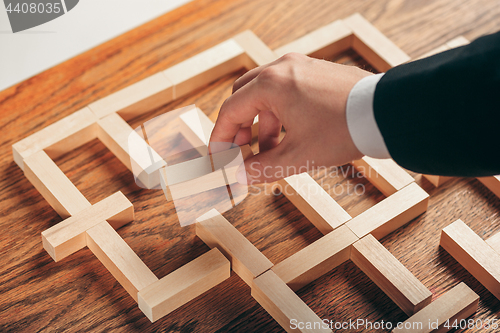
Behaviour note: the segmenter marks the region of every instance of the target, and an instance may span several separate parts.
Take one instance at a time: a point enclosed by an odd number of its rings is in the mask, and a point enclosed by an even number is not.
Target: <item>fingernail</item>
[[[244,164],[240,165],[236,173],[236,180],[241,184],[246,185],[250,182],[248,182],[248,177]]]

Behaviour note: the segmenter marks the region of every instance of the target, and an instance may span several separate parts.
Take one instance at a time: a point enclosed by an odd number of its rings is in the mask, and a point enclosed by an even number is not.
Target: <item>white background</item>
[[[82,0],[70,11],[54,20],[33,28],[13,34],[10,25],[3,1],[0,4],[0,91],[35,75],[100,44],[159,16],[190,1],[190,0]],[[28,4],[30,0],[25,0]]]

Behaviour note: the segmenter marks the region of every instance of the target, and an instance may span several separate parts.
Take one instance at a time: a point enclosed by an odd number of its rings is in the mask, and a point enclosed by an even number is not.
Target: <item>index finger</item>
[[[233,142],[240,129],[242,124],[253,122],[253,119],[262,111],[271,109],[269,104],[266,99],[267,93],[255,79],[248,83],[239,89],[225,101],[221,108],[220,112],[211,135],[210,142]]]

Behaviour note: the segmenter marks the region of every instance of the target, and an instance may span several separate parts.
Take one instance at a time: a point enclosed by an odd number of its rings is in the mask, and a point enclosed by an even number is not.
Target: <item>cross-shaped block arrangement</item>
[[[407,173],[392,161],[367,158],[352,162],[354,166],[385,195],[386,199],[353,218],[306,173],[288,177],[280,182],[286,196],[325,236],[276,265],[271,262],[216,210],[211,210],[197,219],[196,234],[212,249],[159,280],[114,230],[134,219],[133,205],[120,191],[92,205],[57,166],[52,159],[97,138],[149,189],[163,184],[167,197],[175,198],[192,193],[188,183],[197,177],[227,168],[216,168],[206,146],[214,125],[199,108],[180,117],[185,125],[183,134],[202,156],[179,167],[167,164],[151,147],[146,136],[140,137],[126,121],[147,113],[189,93],[227,74],[242,68],[249,69],[268,63],[289,52],[299,52],[315,57],[329,57],[352,48],[368,61],[376,70],[383,71],[407,61],[409,57],[360,15],[354,14],[346,19],[333,22],[273,51],[250,31],[245,31],[197,55],[97,101],[13,145],[14,160],[39,192],[64,220],[41,234],[43,246],[54,260],[58,261],[87,246],[127,291],[151,321],[157,320],[229,277],[231,268],[250,286],[252,295],[287,331],[291,331],[290,319],[320,323],[319,317],[293,292],[350,259],[408,315],[419,315],[443,303],[451,310],[436,314],[441,321],[460,313],[468,315],[476,303],[467,301],[474,297],[462,287],[457,291],[453,290],[430,305],[431,294],[378,240],[425,212],[428,204],[428,196]],[[207,187],[230,186],[236,180],[226,176],[223,184],[218,184],[219,178]],[[131,146],[144,152],[144,156],[131,155]],[[249,147],[241,147],[244,156],[251,154]],[[253,132],[257,133],[258,119],[255,119]],[[229,165],[232,172],[237,166]]]
[[[461,220],[457,220],[443,229],[441,235],[440,245],[451,255],[485,287],[497,298],[500,299],[500,232],[485,241],[473,231]]]

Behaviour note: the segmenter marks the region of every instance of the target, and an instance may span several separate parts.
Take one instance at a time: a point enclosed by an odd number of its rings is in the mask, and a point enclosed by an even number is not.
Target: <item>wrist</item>
[[[349,133],[354,144],[361,154],[376,158],[391,158],[374,116],[373,106],[373,102],[376,85],[384,74],[378,74],[365,77],[358,81],[351,90],[348,97],[346,105],[346,118]]]

